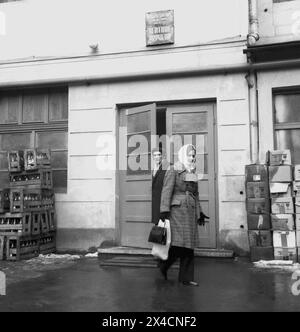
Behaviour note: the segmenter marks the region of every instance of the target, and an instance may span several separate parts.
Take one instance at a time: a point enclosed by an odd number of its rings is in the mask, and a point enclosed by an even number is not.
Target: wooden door
[[[156,134],[156,105],[152,104],[146,106],[121,110],[120,113],[120,127],[126,130],[124,137],[120,134],[119,141],[119,165],[126,164],[126,169],[120,170],[120,231],[121,245],[126,246],[142,248],[150,248],[151,246],[148,242],[149,233],[152,226],[151,221],[151,194],[152,186],[151,163],[151,136]],[[140,163],[142,167],[136,168]]]
[[[193,143],[197,149],[197,171],[199,182],[199,196],[201,205],[204,213],[210,217],[210,222],[206,223],[205,227],[199,226],[198,228],[200,239],[200,247],[205,248],[216,248],[216,217],[215,178],[215,160],[214,129],[214,104],[206,104],[195,106],[176,106],[167,108],[167,134],[170,138],[173,134],[173,143],[170,152],[171,162],[177,162],[178,158],[177,154],[180,147],[180,140],[185,144]],[[178,139],[176,141],[176,134]]]

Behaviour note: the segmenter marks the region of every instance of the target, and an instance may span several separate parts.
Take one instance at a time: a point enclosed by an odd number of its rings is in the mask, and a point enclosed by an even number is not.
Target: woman
[[[166,173],[163,186],[161,199],[160,216],[161,220],[170,219],[171,235],[171,245],[169,252],[168,260],[160,262],[160,271],[167,280],[167,272],[171,265],[180,257],[180,262],[179,281],[185,285],[198,286],[198,283],[194,281],[194,248],[198,246],[199,239],[198,234],[197,224],[204,225],[206,216],[202,213],[199,201],[198,188],[198,179],[195,173],[196,150],[193,145],[189,144],[182,147],[178,153],[179,162],[171,169]]]

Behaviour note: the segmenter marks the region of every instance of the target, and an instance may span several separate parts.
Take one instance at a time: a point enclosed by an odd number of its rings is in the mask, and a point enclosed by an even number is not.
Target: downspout
[[[255,69],[251,69],[246,76],[247,84],[248,82],[249,104],[249,110],[250,132],[250,155],[251,163],[259,164],[259,133],[258,98],[257,77],[257,73]],[[258,11],[257,0],[249,0],[249,33],[247,38],[248,46],[252,46],[259,40],[258,25]],[[248,62],[252,63],[251,62],[251,58],[248,58]]]
[[[256,44],[260,37],[259,35],[259,31],[258,12],[258,5],[257,0],[248,0],[249,6],[249,33],[247,37],[248,45],[248,46],[252,46]]]

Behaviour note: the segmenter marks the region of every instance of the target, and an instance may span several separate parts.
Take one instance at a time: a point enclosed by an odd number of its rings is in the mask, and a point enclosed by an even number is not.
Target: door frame
[[[120,151],[119,146],[119,136],[120,116],[120,112],[122,109],[131,108],[142,106],[155,103],[157,105],[157,109],[162,108],[166,108],[172,106],[187,106],[203,104],[211,104],[213,108],[213,127],[214,131],[213,135],[214,141],[214,150],[213,155],[215,167],[214,189],[215,193],[215,224],[216,248],[220,249],[219,224],[219,170],[218,147],[218,142],[217,99],[215,98],[207,98],[205,99],[176,100],[158,101],[152,100],[148,101],[132,103],[126,103],[116,104],[115,110],[116,112],[116,122],[115,120],[116,128],[116,169],[119,170],[120,160],[119,155]],[[120,195],[121,191],[120,186],[120,178],[117,170],[115,177],[116,175],[116,186],[115,215],[115,240],[117,245],[121,245],[121,221],[120,216],[121,204]]]

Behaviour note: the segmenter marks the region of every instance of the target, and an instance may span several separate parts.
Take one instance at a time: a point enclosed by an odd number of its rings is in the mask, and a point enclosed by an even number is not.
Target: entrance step
[[[144,267],[157,267],[157,261],[151,254],[151,249],[138,248],[128,247],[114,247],[110,248],[98,248],[98,257],[100,260],[100,266],[111,266]],[[195,256],[198,257],[226,258],[234,258],[234,251],[211,249],[195,249]],[[174,264],[174,268],[178,268],[178,264]]]
[[[102,248],[98,248],[98,257],[101,258],[101,256],[110,255],[134,255],[151,256],[151,249],[139,248],[129,247],[125,247],[119,246],[121,247]],[[226,258],[233,258],[234,256],[234,252],[230,250],[216,249],[206,249],[196,248],[195,251],[195,256],[198,257],[203,257]]]
[[[149,268],[156,268],[157,266],[157,262],[153,257],[149,256],[133,256],[120,255],[106,259],[100,260],[100,266],[109,266],[128,267]],[[179,268],[179,263],[175,263],[171,268]]]

